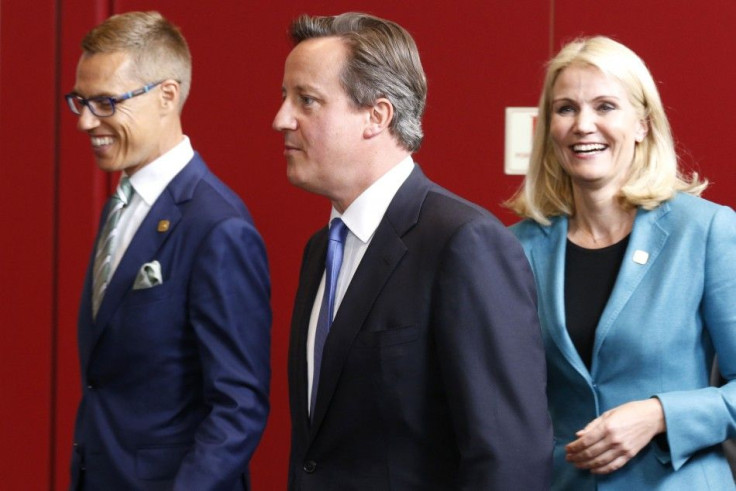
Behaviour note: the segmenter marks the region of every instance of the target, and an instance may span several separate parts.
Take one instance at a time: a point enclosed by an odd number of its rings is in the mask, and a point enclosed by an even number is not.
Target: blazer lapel
[[[564,291],[565,267],[568,221],[567,217],[555,218],[551,227],[541,227],[546,235],[540,243],[531,250],[531,256],[535,271],[538,275],[539,289],[538,295],[546,300],[540,302],[540,317],[548,320],[547,324],[549,328],[546,332],[571,366],[587,380],[591,378],[587,368],[578,353],[568,333],[566,325]]]
[[[352,279],[334,319],[325,346],[322,362],[322,368],[311,432],[312,438],[316,434],[328,407],[354,339],[362,327],[382,289],[401,260],[407,249],[402,239],[403,235],[417,223],[420,209],[431,183],[417,166],[395,195]]]
[[[602,314],[597,328],[593,352],[593,373],[597,368],[597,355],[616,320],[630,298],[657,259],[669,237],[669,231],[662,226],[660,221],[670,210],[670,203],[664,203],[654,210],[648,211],[640,208],[637,213],[627,249],[623,260],[611,295]]]

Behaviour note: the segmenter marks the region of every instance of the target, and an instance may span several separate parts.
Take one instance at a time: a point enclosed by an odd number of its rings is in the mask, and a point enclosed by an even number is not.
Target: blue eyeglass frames
[[[157,82],[148,84],[138,89],[130,91],[117,97],[101,96],[94,97],[87,99],[73,92],[65,95],[65,98],[70,109],[73,113],[79,115],[85,107],[89,108],[93,115],[100,117],[109,117],[115,114],[116,104],[129,99],[144,94],[148,92],[163,82],[163,80]]]

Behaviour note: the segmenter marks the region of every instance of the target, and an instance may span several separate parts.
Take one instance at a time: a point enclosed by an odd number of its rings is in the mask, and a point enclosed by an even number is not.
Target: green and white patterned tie
[[[93,279],[92,314],[95,319],[111,275],[114,252],[117,245],[117,225],[123,212],[134,192],[127,176],[123,176],[116,191],[110,199],[110,210],[98,243],[94,262]]]

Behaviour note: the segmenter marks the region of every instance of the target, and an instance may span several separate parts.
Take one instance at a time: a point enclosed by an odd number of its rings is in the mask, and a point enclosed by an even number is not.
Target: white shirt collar
[[[364,243],[369,242],[379,225],[388,207],[401,186],[411,173],[414,167],[414,163],[410,154],[378,179],[354,200],[342,215],[333,207],[331,212],[330,221],[336,217],[340,217],[354,236]]]
[[[144,166],[130,177],[130,181],[135,191],[150,208],[173,178],[179,173],[194,156],[194,152],[188,137],[184,136],[181,142],[171,149],[150,163]]]

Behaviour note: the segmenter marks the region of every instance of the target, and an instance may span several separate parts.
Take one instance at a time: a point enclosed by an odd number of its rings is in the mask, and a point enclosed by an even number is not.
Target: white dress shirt
[[[112,259],[110,276],[114,273],[136,232],[157,199],[175,176],[179,173],[194,156],[194,152],[188,137],[184,136],[181,142],[173,148],[150,163],[142,167],[129,178],[131,184],[135,192],[120,217],[117,227],[119,238]]]
[[[411,155],[407,157],[388,171],[363,192],[341,215],[333,206],[329,220],[340,216],[348,229],[341,267],[337,282],[333,315],[337,315],[341,302],[356,271],[388,207],[399,189],[412,172],[414,165]],[[325,274],[323,273],[310,316],[307,343],[308,395],[307,400],[311,400],[314,360],[314,346],[317,322],[325,287]]]

